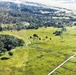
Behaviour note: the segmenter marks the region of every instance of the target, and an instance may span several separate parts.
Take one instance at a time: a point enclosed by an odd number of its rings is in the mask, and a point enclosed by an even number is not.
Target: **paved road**
[[[74,55],[70,57],[61,64],[58,66],[47,75],[51,75],[53,73],[59,68],[67,62],[72,58],[76,56],[76,54],[74,54]]]

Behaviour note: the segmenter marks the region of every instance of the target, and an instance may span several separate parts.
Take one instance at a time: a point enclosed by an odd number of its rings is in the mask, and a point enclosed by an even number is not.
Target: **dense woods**
[[[65,26],[72,26],[72,22],[75,21],[76,21],[76,19],[72,17],[71,16],[66,14],[66,12],[58,12],[60,11],[55,9],[42,7],[39,5],[39,7],[35,6],[31,6],[22,4],[21,3],[19,8],[19,5],[15,3],[9,2],[5,3],[7,2],[0,2],[0,31],[5,30],[18,30],[18,31],[22,29],[38,29],[40,27],[44,27],[42,26],[46,27],[50,27],[52,26],[54,27],[61,28]],[[50,12],[48,13],[41,13],[43,12]]]
[[[4,53],[5,55],[5,52],[10,51],[10,50],[16,48],[14,47],[23,46],[24,45],[24,41],[21,39],[19,39],[16,37],[8,35],[0,35],[0,54]],[[11,55],[12,55],[12,53],[8,53]]]

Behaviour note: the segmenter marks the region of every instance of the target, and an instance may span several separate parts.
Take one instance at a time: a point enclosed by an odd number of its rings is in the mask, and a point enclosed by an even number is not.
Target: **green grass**
[[[60,28],[58,29],[59,28],[48,27],[47,29],[45,28],[40,28],[37,30],[31,29],[33,30],[22,30],[18,32],[16,31],[10,32],[12,31],[6,31],[0,32],[0,34],[7,34],[15,36],[24,40],[26,44],[27,42],[28,44],[28,41],[26,37],[28,37],[31,42],[33,42],[28,46],[30,47],[26,47],[26,45],[22,46],[23,47],[18,47],[12,50],[12,51],[14,55],[11,57],[8,56],[8,53],[5,53],[7,54],[1,57],[5,57],[4,56],[11,58],[7,60],[0,60],[0,75],[46,75],[50,72],[56,67],[64,61],[69,57],[74,54],[76,53],[76,27],[67,27],[67,31],[65,33],[64,31],[62,35],[61,36],[63,37],[57,36],[56,36],[52,33],[57,30],[61,30]],[[75,66],[76,61],[76,57],[74,58],[73,58],[69,61],[51,75],[76,75],[76,64]],[[41,39],[42,40],[36,40],[30,39],[30,36],[32,36],[33,38],[33,34],[37,34]],[[48,36],[48,38],[47,39],[44,37]],[[50,39],[51,37],[51,41]]]

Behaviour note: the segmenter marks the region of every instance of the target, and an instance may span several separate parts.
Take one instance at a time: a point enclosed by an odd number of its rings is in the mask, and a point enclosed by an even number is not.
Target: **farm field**
[[[74,26],[72,27],[66,27],[66,31],[61,34],[61,36],[55,36],[53,33],[58,30],[62,30],[59,28],[48,27],[46,28],[40,28],[36,30],[33,29],[17,31],[4,31],[0,32],[0,34],[7,34],[12,35],[24,40],[25,44],[25,45],[20,47],[16,47],[16,48],[11,50],[12,53],[13,51],[13,55],[11,58],[7,53],[3,56],[0,56],[0,58],[5,57],[9,57],[9,59],[7,60],[0,60],[0,75],[48,75],[49,71],[50,72],[59,65],[67,59],[74,54],[76,54],[76,27]],[[53,75],[76,75],[76,57],[75,57],[71,59],[61,67],[52,74]],[[39,38],[34,38],[33,35],[36,34],[37,34]],[[30,44],[29,42],[30,40]]]

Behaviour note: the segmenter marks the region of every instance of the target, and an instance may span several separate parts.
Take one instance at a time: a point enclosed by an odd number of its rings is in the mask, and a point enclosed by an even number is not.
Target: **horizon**
[[[76,0],[30,0],[32,1],[28,0],[20,0],[22,1],[18,0],[10,0],[12,1],[8,0],[0,0],[1,1],[6,1],[18,3],[22,2],[26,2],[26,1],[30,2],[34,2],[44,4],[46,5],[59,7],[70,9],[74,11],[76,11],[76,7],[75,9],[76,4]]]

